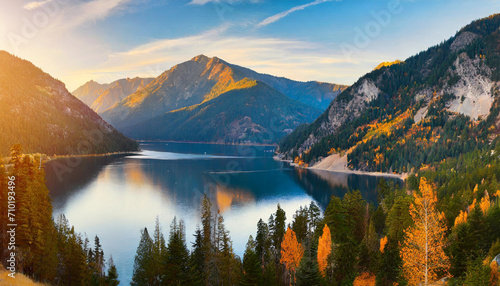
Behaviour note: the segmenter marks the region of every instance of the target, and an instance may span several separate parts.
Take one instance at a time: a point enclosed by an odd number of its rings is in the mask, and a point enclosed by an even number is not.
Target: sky
[[[260,72],[302,81],[315,80],[349,85],[383,61],[403,60],[451,37],[462,27],[474,20],[500,12],[500,0],[326,0],[135,0],[52,0],[22,1],[0,0],[0,49],[30,61],[64,83],[70,92],[91,79],[101,83],[107,83],[126,77],[155,77],[173,66],[201,54],[211,57],[216,56],[228,62],[247,67]]]

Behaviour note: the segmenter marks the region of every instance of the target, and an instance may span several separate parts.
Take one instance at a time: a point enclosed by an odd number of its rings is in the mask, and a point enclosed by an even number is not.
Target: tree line
[[[381,179],[378,187],[379,197],[377,206],[366,202],[359,191],[347,192],[343,198],[333,197],[323,213],[313,201],[308,207],[299,207],[290,223],[286,225],[286,213],[278,204],[276,212],[269,217],[267,223],[261,218],[257,224],[257,233],[249,238],[242,258],[235,255],[229,233],[225,228],[223,216],[213,208],[209,199],[205,195],[201,208],[201,226],[196,230],[190,252],[187,245],[183,222],[173,218],[167,246],[157,217],[153,237],[146,228],[141,231],[142,236],[136,253],[132,285],[430,285],[440,280],[448,281],[449,285],[499,285],[498,265],[491,260],[500,252],[500,208],[497,195],[483,196],[472,205],[462,209],[462,213],[469,214],[468,218],[452,217],[433,178],[412,177],[405,189]]]
[[[0,155],[0,204],[0,223],[1,227],[0,240],[1,247],[0,258],[3,266],[7,267],[7,260],[11,251],[6,251],[10,238],[7,233],[8,227],[8,186],[7,177],[15,176],[15,195],[16,207],[15,211],[16,235],[15,245],[16,249],[16,271],[22,273],[36,281],[57,285],[119,285],[117,270],[111,257],[106,259],[99,239],[96,235],[93,246],[87,237],[76,232],[64,215],[60,215],[55,221],[52,217],[52,207],[48,189],[45,184],[45,174],[44,169],[40,167],[40,155],[35,156],[23,154],[21,145],[15,145],[11,148],[9,162],[4,162]]]

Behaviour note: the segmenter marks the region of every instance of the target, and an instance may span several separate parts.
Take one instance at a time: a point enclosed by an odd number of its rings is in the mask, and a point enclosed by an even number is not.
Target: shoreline
[[[278,146],[278,144],[254,143],[234,143],[214,142],[207,142],[189,141],[185,141],[165,140],[138,140],[132,139],[134,140],[140,144],[143,143],[149,142],[153,142],[157,143],[158,142],[163,143],[161,142],[174,143],[178,143],[197,144],[201,144],[222,145],[234,145],[239,146],[237,145],[246,146],[274,146],[274,147]]]
[[[333,154],[329,156],[324,158],[312,166],[306,167],[300,166],[290,160],[285,160],[278,157],[277,155],[273,156],[275,160],[289,163],[293,167],[311,170],[328,171],[326,172],[339,173],[361,175],[365,175],[379,177],[385,177],[401,179],[403,181],[407,181],[408,173],[399,174],[382,172],[376,172],[357,170],[352,170],[347,167],[347,155],[341,156],[338,154]]]

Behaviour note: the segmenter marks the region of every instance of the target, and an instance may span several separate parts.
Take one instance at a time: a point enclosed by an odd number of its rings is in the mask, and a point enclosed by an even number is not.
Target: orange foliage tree
[[[289,227],[288,227],[283,240],[281,244],[281,256],[280,263],[285,264],[286,269],[291,272],[294,282],[295,280],[295,271],[299,266],[301,260],[303,256],[304,251],[303,247],[297,240],[295,232]]]
[[[443,250],[445,246],[445,238],[446,226],[444,220],[444,213],[439,213],[436,209],[437,196],[430,183],[424,177],[420,181],[420,189],[421,195],[414,193],[414,202],[410,207],[410,214],[414,222],[414,226],[405,230],[405,239],[400,252],[401,257],[403,261],[403,272],[410,285],[428,285],[437,279],[437,273],[447,272],[450,266],[449,261]]]
[[[362,274],[357,277],[356,278],[353,283],[353,286],[375,286],[376,284],[376,276],[368,272],[363,272]]]
[[[498,264],[497,263],[495,259],[490,265],[491,270],[490,275],[490,285],[500,285],[499,282],[500,275],[499,274]]]
[[[456,226],[460,224],[465,223],[467,220],[468,215],[467,212],[463,212],[462,209],[459,214],[456,218],[454,224],[454,226]]]
[[[325,224],[322,235],[319,239],[317,257],[318,264],[320,272],[324,278],[326,274],[327,260],[332,250],[331,232],[327,225]]]
[[[381,237],[380,244],[380,252],[383,253],[384,253],[385,247],[388,242],[388,237],[386,236],[382,238]]]
[[[489,192],[485,192],[485,196],[481,199],[480,203],[480,207],[483,213],[486,214],[491,205],[491,204],[488,193]]]

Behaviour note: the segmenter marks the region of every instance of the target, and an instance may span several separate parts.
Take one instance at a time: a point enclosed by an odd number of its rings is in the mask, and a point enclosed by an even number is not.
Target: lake
[[[324,211],[332,195],[342,196],[349,190],[359,189],[365,199],[376,204],[377,199],[376,188],[380,177],[308,170],[291,167],[289,163],[273,160],[274,146],[227,145],[160,142],[142,142],[141,151],[134,154],[79,158],[67,158],[51,161],[45,166],[47,183],[52,199],[54,218],[63,213],[78,232],[85,233],[93,244],[94,236],[98,234],[107,259],[111,254],[118,269],[121,285],[128,285],[131,280],[135,253],[140,240],[140,230],[147,227],[150,232],[154,229],[155,217],[159,217],[166,240],[168,239],[169,227],[174,216],[185,221],[189,249],[196,228],[200,223],[200,205],[205,193],[224,216],[236,254],[242,258],[249,235],[255,236],[257,222],[261,217],[266,222],[271,214],[275,212],[278,202],[286,212],[287,223],[291,222],[294,212],[301,206],[308,206],[313,199]]]

